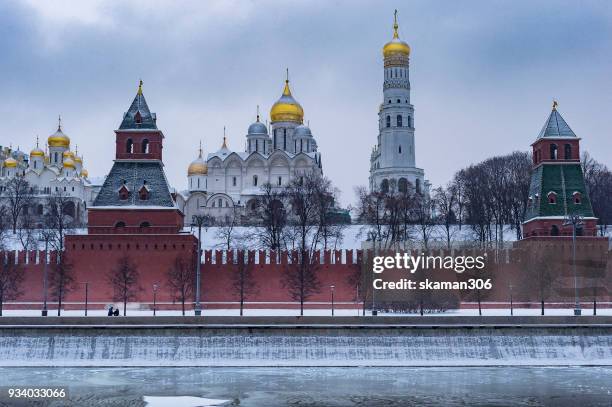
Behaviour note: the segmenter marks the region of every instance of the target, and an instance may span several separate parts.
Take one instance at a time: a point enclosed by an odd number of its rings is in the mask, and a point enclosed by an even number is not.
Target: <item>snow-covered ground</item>
[[[244,316],[296,316],[300,314],[299,309],[244,309]],[[478,316],[478,309],[461,309],[438,313],[427,313],[426,316]],[[204,309],[202,312],[203,316],[239,316],[239,309]],[[40,316],[41,310],[3,310],[3,316]],[[535,316],[540,315],[540,308],[513,308],[514,316]],[[573,316],[573,309],[545,308],[545,315],[564,316]],[[483,309],[482,316],[510,316],[510,309]],[[353,316],[362,315],[362,309],[334,309],[334,316]],[[304,316],[331,316],[331,309],[305,309]],[[153,311],[133,310],[127,310],[127,316],[153,316]],[[84,316],[84,310],[62,310],[62,316]],[[156,311],[156,316],[180,316],[182,311]],[[602,316],[612,316],[612,308],[599,308],[596,314]],[[88,316],[106,316],[107,312],[103,310],[88,310]],[[413,316],[418,314],[380,313],[378,315],[403,317],[404,316]],[[592,308],[583,308],[582,315],[592,315]],[[49,309],[49,316],[56,316],[57,310]],[[194,311],[186,311],[186,315],[192,316]],[[371,311],[367,311],[367,315],[371,315]]]

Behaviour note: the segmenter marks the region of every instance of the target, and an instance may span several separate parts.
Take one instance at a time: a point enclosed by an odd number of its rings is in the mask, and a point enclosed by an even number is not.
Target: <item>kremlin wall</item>
[[[88,309],[102,309],[114,303],[112,289],[107,280],[108,274],[120,258],[129,255],[137,267],[140,277],[137,285],[142,290],[128,306],[128,310],[153,310],[153,285],[158,285],[156,297],[158,310],[177,310],[182,305],[173,298],[166,274],[177,256],[194,259],[196,242],[191,235],[163,236],[151,236],[135,239],[128,235],[117,235],[111,241],[97,236],[72,236],[66,249],[66,260],[74,266],[74,284],[64,301],[63,309],[84,309],[86,281],[88,285]],[[522,241],[516,248],[500,251],[496,259],[495,252],[488,252],[488,262],[483,277],[491,278],[492,290],[482,293],[483,308],[509,308],[510,295],[512,291],[514,307],[540,308],[538,282],[531,268],[529,247],[533,242]],[[372,276],[371,253],[357,250],[318,251],[320,260],[315,273],[319,281],[318,290],[306,302],[305,309],[330,309],[330,286],[334,286],[335,308],[361,309],[363,298],[359,287],[364,275]],[[296,266],[297,252],[248,251],[247,256],[251,269],[252,292],[245,296],[245,309],[298,309],[300,304],[289,293],[284,276]],[[604,276],[612,274],[612,253],[602,239],[584,237],[578,243],[577,269],[581,288],[580,293],[584,309],[591,309],[594,294],[600,307],[612,307],[612,281]],[[239,295],[233,285],[238,271],[234,258],[239,251],[209,251],[203,251],[201,264],[203,309],[234,309],[239,307]],[[0,255],[9,261],[17,263],[25,276],[22,296],[16,301],[5,302],[4,309],[38,309],[42,307],[44,252],[5,252]],[[571,241],[565,240],[561,244],[558,240],[538,243],[542,247],[552,249],[556,258],[554,287],[546,298],[546,308],[573,307],[574,294],[571,261]],[[474,276],[468,273],[458,274],[453,271],[428,270],[425,276],[412,276],[404,271],[385,271],[385,281],[396,281],[402,278],[430,278],[439,281],[462,281]],[[475,291],[453,291],[441,297],[448,308],[476,308]],[[388,292],[376,291],[376,309],[385,308],[385,302],[409,302],[416,295],[409,291]],[[429,255],[476,256],[484,253],[476,250],[454,251],[434,250]],[[48,270],[57,262],[57,253],[50,252]],[[371,307],[371,293],[367,293],[366,306]],[[51,300],[48,306],[52,313],[56,306]],[[193,303],[188,303],[186,309],[193,310]],[[411,252],[416,256],[422,253]]]

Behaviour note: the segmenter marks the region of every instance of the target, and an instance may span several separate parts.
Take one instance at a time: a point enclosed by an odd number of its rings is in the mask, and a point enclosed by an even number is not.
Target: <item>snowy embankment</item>
[[[5,328],[0,331],[0,366],[270,366],[531,366],[606,365],[612,365],[612,327],[601,326],[579,327],[475,327],[469,328],[453,326],[434,328],[426,327],[360,328],[354,327],[303,327],[299,329],[283,327],[178,327],[172,328],[134,327],[98,328],[97,327]]]

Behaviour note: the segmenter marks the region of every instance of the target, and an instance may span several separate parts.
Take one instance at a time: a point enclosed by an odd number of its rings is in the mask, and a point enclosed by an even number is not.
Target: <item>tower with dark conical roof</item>
[[[524,238],[543,236],[572,236],[572,225],[566,225],[565,221],[569,215],[580,215],[583,219],[581,228],[576,232],[580,235],[589,236],[596,236],[596,223],[581,167],[579,145],[580,140],[566,122],[557,109],[558,103],[554,102],[551,112],[532,147],[533,167],[525,222],[523,226],[523,234]]]

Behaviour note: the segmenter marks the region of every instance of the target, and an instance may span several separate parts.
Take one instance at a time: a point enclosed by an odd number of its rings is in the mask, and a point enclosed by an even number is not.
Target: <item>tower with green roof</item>
[[[543,236],[572,236],[572,226],[565,225],[565,221],[568,215],[578,214],[583,218],[583,223],[576,234],[586,236],[596,236],[596,226],[597,220],[594,216],[591,204],[586,187],[580,161],[579,139],[557,110],[557,102],[554,102],[551,112],[536,140],[532,145],[533,167],[526,216],[523,225],[523,238],[529,238]]]

